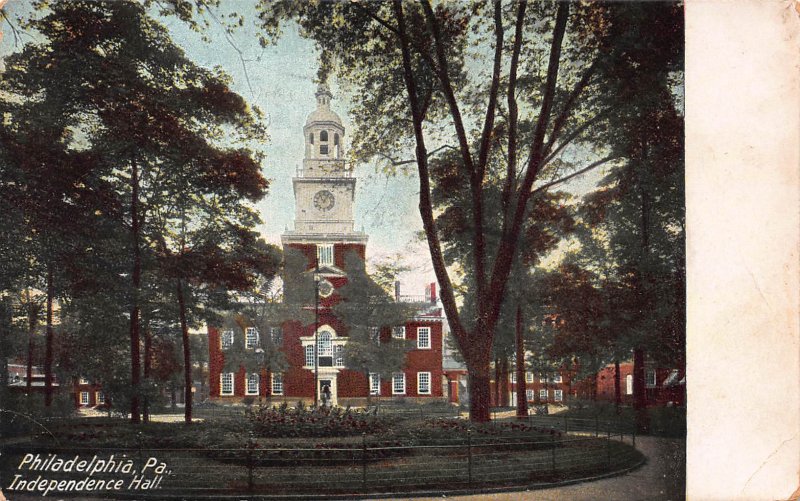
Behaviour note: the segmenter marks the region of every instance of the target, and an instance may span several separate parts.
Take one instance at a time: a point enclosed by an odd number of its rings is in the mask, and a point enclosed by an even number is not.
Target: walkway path
[[[617,501],[677,501],[685,499],[685,440],[649,437],[637,437],[636,446],[647,458],[647,463],[638,469],[621,476],[561,487],[519,492],[463,496],[454,497],[449,499],[476,501],[524,500],[549,501],[596,501],[600,500]],[[431,501],[443,498],[420,498],[419,501]]]

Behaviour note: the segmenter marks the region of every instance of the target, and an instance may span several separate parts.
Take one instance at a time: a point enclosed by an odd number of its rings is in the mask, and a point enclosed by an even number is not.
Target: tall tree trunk
[[[139,210],[139,174],[137,162],[133,157],[131,163],[131,199],[130,203],[131,213],[132,261],[132,304],[130,314],[131,377],[132,392],[130,405],[131,423],[136,424],[140,423],[140,327],[140,301],[141,279],[140,229]]]
[[[618,359],[615,359],[614,365],[615,367],[614,383],[615,391],[615,406],[616,414],[620,414],[621,410],[622,397],[621,392],[621,384],[620,363]]]
[[[28,313],[28,349],[27,353],[26,382],[26,394],[29,395],[32,390],[32,379],[33,375],[32,371],[33,367],[34,351],[34,338],[38,314],[38,308],[31,300],[30,289],[26,289],[26,297]]]
[[[517,406],[516,413],[517,417],[523,418],[528,416],[528,409],[526,392],[525,365],[525,354],[523,330],[523,323],[521,306],[517,304],[516,321],[516,328],[515,332],[516,338],[516,363],[517,385],[516,389],[517,399]]]
[[[469,389],[470,411],[470,420],[474,422],[486,422],[490,421],[490,391],[489,364],[487,360],[484,364],[472,365],[472,369],[469,373],[469,378],[468,383]]]
[[[144,322],[144,327],[143,331],[144,335],[144,369],[143,376],[145,381],[149,381],[151,376],[152,362],[152,333],[150,329],[149,320]],[[143,398],[142,415],[142,420],[146,423],[150,421],[150,415],[149,411],[150,407],[150,402],[149,398],[146,394]]]
[[[495,372],[494,376],[495,380],[494,391],[494,406],[498,407],[501,405],[500,396],[501,367],[500,358],[495,358],[494,363]]]
[[[510,390],[509,387],[509,365],[507,356],[503,356],[501,359],[501,371],[500,398],[499,407],[508,407],[510,402],[509,401]]]
[[[183,282],[179,279],[177,282],[177,294],[179,309],[179,313],[183,344],[184,379],[185,395],[184,393],[185,407],[185,424],[192,424],[192,372],[191,353],[188,327],[186,317],[186,311],[183,287]]]
[[[646,433],[649,428],[646,400],[644,354],[644,350],[637,347],[634,351],[634,372],[633,377],[634,403],[636,426],[637,432],[642,433]]]
[[[52,403],[53,393],[53,318],[53,305],[55,290],[53,265],[49,262],[47,266],[47,280],[46,319],[46,340],[44,368],[45,384],[45,406],[50,407]]]
[[[598,384],[598,372],[594,372],[590,378],[591,382],[591,386],[590,397],[592,402],[597,402]]]

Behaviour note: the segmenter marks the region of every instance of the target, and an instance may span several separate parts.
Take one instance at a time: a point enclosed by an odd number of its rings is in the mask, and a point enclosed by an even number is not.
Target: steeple
[[[324,82],[319,84],[318,88],[315,94],[317,98],[318,108],[329,107],[330,101],[333,97],[326,82]]]
[[[345,130],[339,116],[331,110],[330,103],[333,96],[327,84],[323,82],[319,85],[315,94],[317,102],[317,108],[308,116],[304,128],[305,144],[304,175],[314,175],[318,176],[339,175],[345,168],[343,150],[343,141]],[[327,172],[323,172],[318,168],[325,164]]]

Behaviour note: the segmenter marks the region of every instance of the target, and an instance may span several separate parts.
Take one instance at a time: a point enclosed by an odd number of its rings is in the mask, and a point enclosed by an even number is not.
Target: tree
[[[641,71],[627,57],[644,46],[653,58],[646,68],[649,78],[663,79],[679,68],[682,43],[680,6],[669,4],[628,4],[516,3],[445,3],[434,6],[427,0],[416,3],[397,1],[368,4],[331,2],[299,4],[288,1],[262,2],[261,19],[267,35],[278,35],[281,21],[289,16],[298,20],[304,34],[316,40],[322,51],[322,78],[332,69],[347,84],[359,88],[363,97],[353,110],[358,140],[354,150],[363,157],[389,156],[393,165],[403,162],[392,153],[413,148],[420,184],[420,212],[446,315],[468,368],[472,420],[489,420],[489,371],[491,351],[514,260],[518,252],[532,194],[564,179],[611,161],[615,156],[575,147],[580,142],[602,147],[619,90]],[[460,264],[471,267],[475,280],[468,295],[475,307],[469,318],[459,311],[457,295],[448,267],[431,195],[435,154],[452,149],[458,152],[460,173],[468,180],[470,200],[465,210],[474,227],[469,261]],[[502,155],[502,217],[494,222],[486,217],[484,192],[490,157]],[[499,226],[501,237],[495,247],[487,243],[487,228]],[[635,86],[625,96],[638,103]]]
[[[141,5],[131,2],[98,3],[90,2],[55,3],[45,16],[30,23],[43,36],[45,43],[29,45],[9,60],[11,90],[31,96],[55,96],[65,104],[61,120],[82,136],[94,159],[93,178],[107,180],[99,196],[113,200],[116,219],[126,228],[129,269],[129,327],[132,395],[131,420],[138,423],[141,408],[138,392],[141,381],[141,318],[146,287],[142,280],[145,262],[156,263],[148,256],[176,244],[159,223],[176,219],[175,201],[217,200],[223,206],[242,199],[254,201],[265,195],[267,184],[260,171],[259,158],[241,144],[265,136],[256,111],[250,109],[241,97],[229,90],[227,76],[197,67],[170,41],[165,29],[149,18]],[[258,223],[252,214],[241,221],[247,229]],[[189,352],[186,338],[184,354]]]
[[[394,281],[385,280],[385,284],[380,284],[367,275],[363,260],[356,253],[352,252],[345,255],[345,268],[348,272],[348,282],[337,290],[342,300],[333,306],[333,310],[348,328],[348,340],[343,353],[345,366],[364,375],[367,386],[366,391],[368,402],[372,393],[370,385],[370,374],[376,374],[382,379],[387,378],[404,368],[406,353],[414,347],[411,341],[392,337],[389,332],[393,326],[402,325],[423,307],[419,304],[395,302],[386,290],[385,285]],[[393,274],[390,268],[383,268],[388,272],[383,277]]]

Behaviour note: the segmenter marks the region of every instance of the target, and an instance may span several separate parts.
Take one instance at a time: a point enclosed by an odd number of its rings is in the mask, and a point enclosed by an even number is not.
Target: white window
[[[417,349],[431,349],[431,344],[430,327],[417,327]]]
[[[529,401],[533,401],[534,399],[534,390],[530,389],[526,389],[526,399]]]
[[[343,345],[336,345],[334,348],[335,355],[334,360],[334,366],[339,367],[343,367],[344,365],[343,350]]]
[[[324,245],[317,245],[317,256],[319,266],[326,265],[333,265],[333,244],[326,244]]]
[[[246,330],[246,342],[245,347],[248,349],[253,349],[257,347],[259,338],[258,332],[256,328],[252,327],[248,327]]]
[[[319,357],[331,357],[333,354],[333,350],[331,336],[330,332],[323,332],[318,335],[319,351]]]
[[[419,372],[417,375],[418,394],[431,394],[431,384],[430,386],[431,372]]]
[[[233,373],[222,373],[220,376],[220,395],[233,395],[234,385],[234,377]]]
[[[396,339],[405,339],[405,326],[394,326],[392,329],[392,337]]]
[[[632,395],[633,393],[633,376],[630,374],[628,374],[625,379],[626,383],[626,395]]]
[[[655,387],[656,385],[656,371],[651,369],[646,371],[646,386],[649,387]]]
[[[271,327],[270,330],[271,340],[275,345],[280,346],[283,344],[283,333],[281,327]]]
[[[80,393],[80,404],[83,405],[88,405],[89,403],[89,392],[85,391],[81,392]]]
[[[234,335],[233,330],[226,330],[221,333],[221,349],[225,350],[231,347],[233,343]]]
[[[105,404],[105,399],[103,391],[99,391],[95,393],[96,399],[96,403],[97,405],[101,405]]]
[[[555,383],[562,383],[563,381],[561,374],[558,373],[554,375],[552,380],[554,384]]]
[[[248,395],[255,395],[259,394],[259,373],[252,373],[248,375],[246,393]]]
[[[539,396],[540,400],[547,400],[548,396],[548,391],[545,389],[541,389],[539,392]]]
[[[563,401],[563,391],[561,390],[554,390],[554,400],[555,402],[559,402]]]
[[[283,374],[277,373],[272,373],[272,395],[282,395],[284,390],[283,385]]]
[[[534,381],[534,374],[531,372],[526,372],[525,379],[526,377],[526,383],[533,383]]]
[[[369,327],[369,332],[370,340],[376,344],[380,344],[380,328],[375,326],[371,326],[373,327]]]
[[[381,380],[379,374],[371,373],[369,374],[370,392],[371,395],[380,395],[380,384]]]
[[[510,381],[513,384],[517,382],[517,376],[516,371],[513,371],[509,373]]]
[[[545,375],[540,375],[539,380],[540,383],[547,383],[547,376]]]
[[[308,345],[306,346],[305,347],[305,366],[313,366],[314,364],[314,346],[312,345]]]
[[[81,377],[79,379],[79,384],[89,384],[89,380],[87,378]]]
[[[392,393],[396,395],[400,395],[405,394],[405,384],[406,380],[405,373],[394,373],[393,376],[393,380]]]

